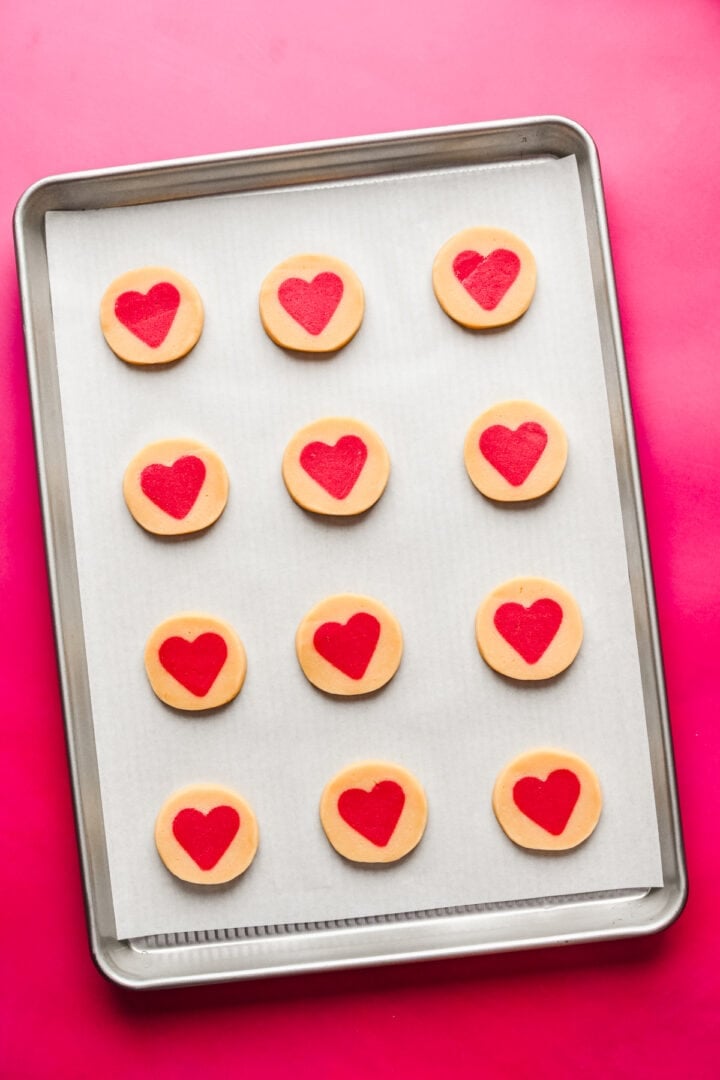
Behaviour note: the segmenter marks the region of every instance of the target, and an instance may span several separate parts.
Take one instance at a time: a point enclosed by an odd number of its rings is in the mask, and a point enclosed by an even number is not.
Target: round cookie
[[[245,800],[229,789],[216,785],[203,784],[190,786],[176,792],[165,802],[158,815],[155,827],[155,842],[161,859],[169,871],[183,881],[204,885],[214,885],[228,882],[243,873],[253,861],[258,845],[258,827],[254,813]]]
[[[225,466],[217,454],[201,443],[190,439],[168,439],[149,444],[134,457],[127,467],[123,481],[123,494],[129,510],[135,520],[149,532],[160,535],[182,535],[205,529],[217,520],[225,508],[228,496],[229,482]]]
[[[355,419],[330,417],[317,421],[303,428],[294,435],[284,453],[282,464],[283,479],[290,495],[298,505],[311,512],[336,516],[348,516],[361,513],[373,505],[382,495],[389,477],[390,461],[386,448],[377,434],[367,425]]]
[[[578,605],[569,592],[555,583],[542,578],[518,577],[505,582],[492,591],[479,607],[476,618],[476,635],[479,651],[490,667],[502,674],[520,680],[534,681],[553,677],[567,668],[575,658],[582,642],[583,632],[582,618]]]
[[[415,848],[423,836],[427,820],[427,802],[423,788],[414,776],[401,766],[384,762],[370,761],[356,764],[342,770],[325,786],[320,803],[321,823],[328,839],[337,852],[349,860],[361,863],[390,863],[402,858]]]
[[[574,848],[588,838],[598,823],[602,806],[602,794],[597,776],[588,764],[580,757],[562,750],[540,749],[522,754],[507,765],[498,776],[493,789],[493,810],[501,827],[512,841],[522,847],[536,850],[559,851]]]
[[[400,663],[403,647],[402,633],[397,619],[385,606],[370,597],[352,594],[339,594],[327,598],[313,608],[302,621],[296,633],[296,649],[299,662],[305,675],[314,686],[328,693],[345,696],[365,694],[382,687],[393,677]]]
[[[334,352],[348,343],[360,327],[364,312],[364,294],[362,284],[352,269],[339,259],[323,254],[301,254],[285,260],[270,271],[261,286],[259,301],[262,324],[270,338],[282,348],[311,353]]]
[[[102,331],[109,346],[118,357],[133,365],[153,365],[169,363],[186,355],[195,346],[203,330],[204,316],[202,300],[194,285],[177,271],[162,267],[146,267],[124,273],[110,284],[101,300],[100,317]]]
[[[494,405],[475,420],[467,433],[464,449],[465,466],[473,484],[485,497],[504,502],[523,501],[538,498],[556,486],[563,472],[567,459],[567,438],[561,425],[549,412],[532,402],[513,400]]]
[[[223,705],[237,696],[244,682],[247,666],[245,651],[241,641],[231,626],[219,619],[205,614],[183,613],[168,619],[155,628],[147,641],[144,657],[146,672],[153,690],[162,701],[175,708],[188,711],[205,710]]]
[[[536,279],[536,266],[533,254],[522,240],[507,230],[493,227],[476,227],[463,230],[449,239],[438,252],[433,263],[432,278],[434,291],[441,306],[452,319],[467,328],[482,329],[503,326],[516,320],[527,310],[534,294]]]

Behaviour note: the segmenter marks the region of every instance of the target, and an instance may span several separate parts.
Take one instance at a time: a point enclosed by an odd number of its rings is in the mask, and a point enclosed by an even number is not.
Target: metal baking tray
[[[665,928],[682,912],[687,886],[651,573],[598,159],[592,139],[579,125],[560,117],[540,117],[303,145],[52,177],[32,186],[21,199],[15,215],[15,234],[57,650],[92,954],[102,972],[122,986],[141,988],[199,983],[499,951],[648,934]],[[254,926],[118,940],[115,931],[85,649],[55,350],[45,226],[47,212],[120,207],[249,191],[290,188],[321,182],[327,186],[360,178],[574,155],[578,166],[612,430],[643,687],[664,879],[663,887],[417,911],[320,923]]]

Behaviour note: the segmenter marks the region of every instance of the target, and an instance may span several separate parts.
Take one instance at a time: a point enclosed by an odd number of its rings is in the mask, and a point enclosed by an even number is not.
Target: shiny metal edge
[[[113,981],[127,988],[155,988],[521,949],[657,933],[679,916],[687,896],[687,882],[650,561],[598,155],[591,137],[579,124],[562,117],[546,116],[319,142],[48,177],[29,187],[16,206],[14,228],[56,644],[91,948],[98,969]],[[171,935],[172,943],[118,940],[115,936],[86,664],[55,357],[45,235],[45,214],[52,210],[102,208],[322,181],[331,182],[377,173],[404,172],[568,154],[576,155],[584,204],[618,474],[645,699],[665,884],[663,888],[429,912],[400,913],[391,917],[289,927],[245,928],[243,940],[217,938],[222,932]]]

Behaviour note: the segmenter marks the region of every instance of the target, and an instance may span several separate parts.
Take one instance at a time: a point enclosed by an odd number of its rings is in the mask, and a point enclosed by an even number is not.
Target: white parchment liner
[[[627,569],[582,205],[575,160],[566,158],[118,209],[48,214],[47,231],[55,330],[87,654],[118,937],[165,932],[301,922],[662,884],[659,849]],[[516,685],[489,670],[478,655],[472,630],[476,607],[493,585],[518,574],[548,576],[571,590],[583,610],[586,637],[578,658],[566,674],[545,685]],[[495,775],[514,755],[547,744],[584,756],[599,775],[606,801],[598,830],[583,847],[558,857],[514,848],[495,822],[490,801]],[[414,772],[426,788],[431,815],[420,847],[402,863],[380,869],[348,865],[330,848],[319,826],[318,804],[323,785],[342,766],[368,757],[394,760]],[[368,700],[332,700],[308,685],[294,657],[294,630],[307,609],[338,590],[371,594],[390,607],[405,630],[405,655],[396,679]],[[274,263],[302,251],[326,251],[352,264],[366,288],[366,318],[354,342],[331,359],[302,359],[282,352],[264,335],[257,312],[258,285]],[[393,464],[388,489],[376,507],[358,521],[330,523],[303,512],[288,497],[279,472],[283,448],[297,428],[330,414],[356,415],[381,433]],[[528,314],[506,330],[479,334],[461,330],[440,310],[432,292],[429,272],[436,251],[455,230],[488,223],[518,232],[537,256],[539,288]],[[472,420],[493,402],[528,397],[555,413],[568,431],[568,468],[556,492],[532,506],[495,506],[473,489],[463,468],[463,439]],[[251,869],[235,883],[210,889],[185,885],[168,874],[153,849],[153,823],[160,805],[178,786],[209,780],[233,787],[251,803],[260,822],[260,851]],[[167,370],[135,370],[114,357],[101,336],[97,312],[104,289],[121,271],[150,264],[171,266],[194,281],[206,305],[206,329],[193,354]],[[232,482],[224,517],[204,535],[177,541],[152,538],[131,520],[120,493],[124,467],[146,442],[179,436],[201,439],[222,455]],[[148,686],[141,661],[145,640],[157,622],[184,610],[208,611],[232,622],[247,646],[247,683],[237,701],[212,715],[179,714],[160,704]]]

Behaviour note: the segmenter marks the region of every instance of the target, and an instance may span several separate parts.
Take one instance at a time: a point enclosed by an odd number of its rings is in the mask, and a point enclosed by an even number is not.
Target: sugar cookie
[[[192,350],[201,335],[204,319],[203,305],[199,293],[193,284],[174,270],[162,267],[146,267],[124,273],[110,284],[101,300],[100,317],[102,331],[109,346],[118,357],[133,365],[153,365],[169,363],[183,357]]]
[[[491,227],[476,227],[463,230],[449,239],[437,253],[433,265],[432,277],[435,294],[441,306],[450,317],[465,327],[479,329],[502,326],[515,321],[527,310],[534,294],[536,279],[536,266],[533,254],[522,240],[507,230]]]
[[[602,794],[597,776],[588,764],[578,756],[562,750],[540,749],[522,754],[504,768],[495,782],[493,793],[493,808],[499,824],[511,840],[520,846],[530,849],[560,851],[575,847],[588,838],[598,823],[602,806]]]
[[[415,848],[423,836],[427,820],[427,801],[423,788],[414,776],[401,766],[384,762],[368,761],[345,768],[328,783],[323,792],[320,805],[321,823],[328,839],[337,852],[351,861],[362,863],[390,863],[402,858]]]
[[[504,675],[521,680],[540,680],[555,676],[569,666],[575,658],[582,642],[583,632],[581,613],[575,600],[564,588],[548,580],[531,577],[518,577],[501,584],[488,595],[479,608],[476,619],[476,635],[479,651],[490,667]]]
[[[123,482],[123,494],[129,510],[135,520],[148,531],[160,535],[181,535],[204,529],[216,521],[224,509],[227,501],[229,484],[227,473],[223,463],[217,454],[201,443],[190,439],[170,439],[149,444],[132,459],[125,472]]]
[[[554,488],[561,476],[567,460],[567,440],[563,428],[549,412],[532,402],[515,400],[497,404],[478,417],[469,429],[465,442],[464,457],[466,468],[473,484],[482,494],[497,501],[512,502],[538,498]]]
[[[205,885],[214,885],[227,882],[241,875],[252,862],[258,848],[258,827],[254,813],[246,801],[233,791],[218,785],[192,785],[176,792],[165,802],[158,815],[155,827],[155,841],[159,855],[168,870],[183,881]]]
[[[328,597],[311,610],[301,622],[296,635],[296,651],[302,670],[310,682],[321,690],[337,695],[350,696],[368,693],[385,685],[395,675],[401,659],[403,646],[400,625],[392,613],[378,601],[366,596],[350,594],[342,594]]]
[[[345,345],[359,329],[364,313],[364,294],[361,282],[351,268],[339,259],[323,254],[301,254],[283,261],[270,272],[262,283],[259,301],[262,324],[270,338],[281,347],[302,352],[321,353],[336,351]]]
[[[150,636],[145,649],[145,667],[152,689],[163,702],[175,708],[190,711],[204,710],[219,706],[231,700],[239,693],[244,681],[247,667],[244,647],[234,630],[226,623],[212,616],[194,613],[185,613],[174,616],[157,626]]]
[[[308,425],[295,434],[285,450],[282,465],[283,478],[289,493],[297,504],[311,512],[336,516],[351,516],[365,511],[380,498],[388,482],[390,462],[386,448],[377,434],[366,424],[350,418],[326,418]]]

